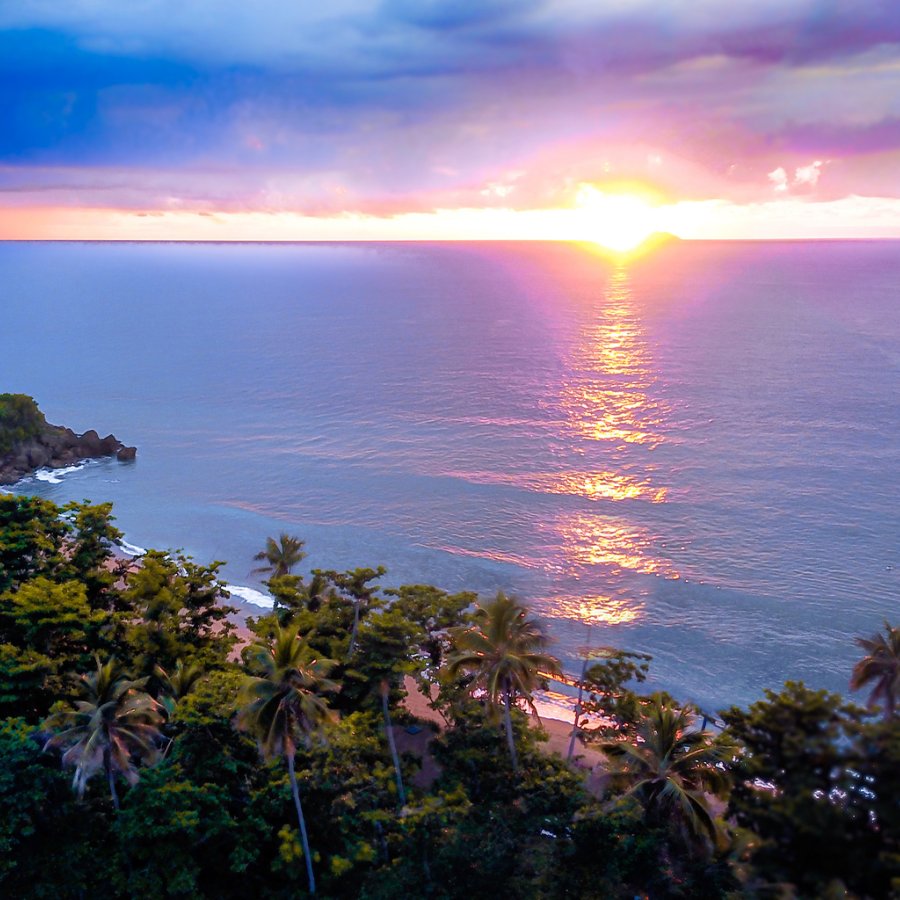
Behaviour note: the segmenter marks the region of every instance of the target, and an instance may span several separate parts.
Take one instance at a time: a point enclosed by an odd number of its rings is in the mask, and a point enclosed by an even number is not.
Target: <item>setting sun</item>
[[[605,192],[589,184],[584,184],[579,189],[576,200],[577,206],[576,213],[579,218],[583,239],[617,252],[625,252],[635,249],[657,230],[655,210],[644,198],[631,193]]]

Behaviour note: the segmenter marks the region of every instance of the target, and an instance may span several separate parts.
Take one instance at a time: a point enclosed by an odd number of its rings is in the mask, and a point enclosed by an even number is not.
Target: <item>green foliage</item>
[[[896,715],[898,698],[900,698],[900,627],[893,627],[885,620],[883,634],[878,634],[870,639],[857,638],[857,643],[867,654],[855,665],[851,675],[850,690],[858,690],[867,685],[872,685],[869,701],[870,707],[882,702],[885,719],[890,719]]]
[[[652,657],[648,654],[605,648],[602,661],[594,663],[585,671],[584,688],[590,693],[582,705],[583,712],[603,717],[599,726],[593,730],[594,736],[609,737],[611,733],[633,730],[641,716],[641,697],[626,686],[631,682],[644,683]]]
[[[106,645],[107,616],[90,608],[83,583],[72,581],[60,584],[40,576],[0,595],[0,641],[4,642],[0,655],[0,708],[35,720],[45,714],[54,698],[71,696],[69,673],[90,665],[92,654]]]
[[[6,591],[20,583],[40,575],[53,576],[63,563],[62,551],[63,541],[70,529],[69,525],[60,519],[61,511],[53,502],[34,497],[22,497],[10,494],[0,494],[0,591]]]
[[[124,571],[124,566],[116,564],[113,554],[114,544],[121,539],[121,533],[114,527],[111,504],[70,503],[61,508],[49,501],[38,498],[0,495],[0,591],[6,591],[26,581],[42,576],[59,581],[80,581],[84,586],[93,608],[107,607],[112,601],[110,596],[113,585]]]
[[[92,505],[85,501],[81,503],[71,502],[61,509],[69,530],[66,546],[66,564],[63,570],[63,577],[77,579],[85,585],[89,601],[94,608],[107,608],[116,601],[111,596],[113,585],[124,575],[126,563],[116,564],[113,551],[114,547],[122,538],[122,533],[113,525],[112,504],[108,503]]]
[[[85,587],[79,582],[56,583],[42,576],[20,586],[17,590],[0,594],[0,632],[8,642],[37,650],[56,659],[71,660],[70,667],[77,668],[83,656],[96,646],[96,635],[105,623],[105,616],[92,610],[87,600]]]
[[[326,677],[334,665],[333,661],[314,658],[310,648],[299,636],[295,628],[277,629],[271,641],[258,641],[252,649],[264,677],[249,676],[245,679],[239,700],[244,704],[238,715],[238,727],[255,735],[266,760],[294,754],[299,744],[307,744],[328,717],[328,707],[321,694],[335,691],[338,685]]]
[[[0,397],[0,454],[7,454],[18,444],[39,436],[47,423],[36,402],[29,395],[2,393]]]
[[[303,580],[300,576],[285,574],[286,575],[272,576],[267,583],[268,589],[274,600],[273,617],[277,619],[280,624],[289,624],[296,612],[305,609],[307,605],[307,597]]]
[[[252,570],[256,573],[263,573],[270,572],[273,578],[289,575],[293,569],[306,555],[302,548],[306,542],[296,537],[281,532],[278,541],[270,537],[267,539],[265,548],[254,556],[254,560],[263,561],[264,565]]]
[[[838,695],[807,689],[802,683],[788,682],[781,692],[765,691],[766,699],[753,704],[747,711],[733,708],[723,713],[729,733],[742,749],[732,770],[733,787],[729,809],[738,824],[752,831],[760,841],[753,859],[756,879],[765,884],[792,884],[805,896],[822,896],[830,884],[839,882],[866,895],[879,842],[870,817],[871,799],[857,769],[858,755],[850,736],[859,729],[861,711],[845,704]]]
[[[238,666],[229,666],[221,670],[215,670],[208,673],[200,680],[179,700],[171,717],[171,721],[189,726],[203,727],[216,722],[230,722],[237,707],[240,690],[245,680],[245,675]]]
[[[0,723],[0,886],[18,864],[18,851],[38,829],[46,798],[53,795],[63,778],[57,767],[44,766],[39,758],[39,745],[29,737],[34,728],[21,719],[9,718]]]
[[[900,795],[900,719],[895,717],[885,722],[866,722],[848,725],[854,744],[851,781],[866,791],[870,824],[877,838],[872,858],[867,868],[869,889],[875,896],[877,891],[890,892],[892,897],[900,896]]]
[[[559,758],[546,754],[538,747],[538,736],[527,724],[527,716],[515,709],[512,718],[519,755],[519,774],[498,754],[500,731],[476,715],[461,722],[435,740],[435,756],[444,770],[436,786],[437,797],[456,798],[447,810],[438,809],[453,825],[420,836],[421,869],[416,874],[428,884],[430,894],[437,897],[486,896],[556,897],[554,882],[560,853],[567,844],[572,820],[587,801],[578,776]]]
[[[535,620],[529,617],[529,610],[501,592],[492,600],[478,607],[473,617],[474,623],[471,627],[458,629],[453,634],[454,655],[447,661],[450,673],[469,672],[474,675],[476,685],[484,690],[489,704],[498,707],[502,702],[508,706],[507,699],[521,697],[531,704],[532,694],[540,682],[541,673],[559,673],[559,662],[544,651],[549,641]]]
[[[346,658],[352,657],[356,649],[356,644],[360,622],[369,613],[382,607],[383,601],[377,597],[378,588],[374,583],[386,573],[386,569],[380,566],[374,569],[366,567],[341,572],[315,570],[314,574],[322,576],[333,585],[337,592],[337,596],[345,598],[350,603],[353,613],[353,618]],[[335,603],[336,598],[332,597],[330,602]]]
[[[24,717],[34,722],[46,713],[54,699],[50,679],[56,669],[55,663],[47,656],[27,648],[22,648],[10,643],[0,644],[0,717]]]
[[[98,657],[95,671],[81,677],[80,699],[72,707],[60,706],[45,723],[45,727],[55,732],[45,745],[45,749],[63,749],[62,766],[72,766],[75,771],[73,785],[79,796],[83,795],[89,780],[98,774],[106,775],[114,806],[118,809],[119,803],[115,781],[121,775],[132,785],[138,781],[137,761],[151,764],[156,761],[162,737],[159,727],[164,719],[160,707],[144,690],[145,682],[130,680],[113,659],[103,664]]]
[[[223,563],[215,562],[208,566],[197,565],[191,558],[178,555],[174,557],[158,551],[151,551],[142,558],[140,566],[128,574],[126,588],[121,595],[121,604],[126,611],[124,631],[120,640],[129,655],[129,665],[136,674],[151,675],[157,665],[168,671],[174,669],[180,661],[197,663],[206,668],[223,666],[235,642],[233,625],[228,619],[236,610],[221,603],[219,599],[227,593],[224,584],[218,580],[218,572]]]
[[[731,748],[722,740],[716,741],[710,733],[696,729],[696,715],[690,707],[676,708],[659,695],[654,695],[641,708],[632,736],[603,744],[603,751],[619,764],[613,771],[613,781],[639,800],[644,807],[648,823],[658,827],[667,824],[684,840],[687,851],[715,848],[724,841],[711,806],[712,798],[724,795],[729,785],[723,763],[732,756]]]
[[[513,767],[517,769],[517,758],[511,722],[511,708],[517,698],[522,698],[534,709],[532,694],[540,682],[542,673],[550,674],[560,672],[558,660],[546,653],[547,639],[536,621],[528,617],[529,610],[499,591],[495,599],[477,608],[473,616],[474,623],[471,627],[454,630],[452,637],[455,651],[448,661],[448,674],[452,676],[466,672],[473,676],[473,685],[484,691],[489,711],[495,714],[502,704],[505,720],[506,736]]]
[[[157,699],[166,711],[167,718],[171,719],[179,703],[185,700],[196,688],[198,684],[205,674],[204,670],[197,662],[191,662],[186,665],[183,660],[179,659],[174,669],[169,672],[157,665],[154,670],[155,680],[159,686]]]
[[[77,802],[55,757],[41,753],[39,736],[21,719],[8,719],[0,723],[0,896],[50,900],[90,896],[102,899],[113,896],[108,887],[110,867],[97,866],[96,847],[109,847],[110,825],[105,809],[88,810]]]
[[[643,808],[635,801],[625,800],[610,809],[589,808],[576,816],[571,829],[571,838],[554,873],[556,892],[548,896],[582,897],[588,900],[605,900],[609,898],[661,897],[694,900],[743,897],[726,857],[720,856],[713,859],[692,857],[672,850],[670,830],[665,826],[654,826],[648,823]]]
[[[217,897],[233,895],[233,887],[227,885],[240,873],[229,862],[242,841],[241,822],[235,815],[241,811],[232,804],[228,786],[210,779],[200,783],[190,780],[178,764],[165,764],[147,772],[139,785],[129,793],[116,825],[120,842],[127,854],[119,871],[119,890],[122,896],[151,898],[160,897]]]
[[[382,682],[386,682],[396,703],[405,692],[398,693],[397,689],[403,675],[415,673],[419,667],[418,661],[412,656],[419,633],[414,623],[410,623],[395,609],[381,611],[367,619],[361,627],[358,635],[357,650],[353,660],[342,672],[342,684],[338,706],[343,709],[354,710],[380,703],[380,689]]]
[[[301,640],[296,627],[283,629],[278,626],[271,641],[258,641],[254,648],[256,660],[264,677],[248,676],[240,692],[243,705],[238,714],[237,727],[252,733],[256,738],[263,756],[267,761],[281,755],[286,763],[301,836],[310,894],[314,894],[316,890],[311,854],[295,770],[296,751],[299,744],[309,746],[328,718],[328,708],[321,694],[338,688],[326,676],[335,664],[330,660],[312,659],[310,647]]]
[[[425,656],[428,668],[435,672],[440,668],[450,649],[449,629],[465,624],[465,612],[477,602],[477,595],[471,591],[452,594],[430,585],[415,584],[385,591],[386,595],[392,597],[390,608],[407,622],[418,627],[418,651]]]
[[[586,671],[587,710],[606,716],[607,770],[585,790],[583,775],[543,749],[540,732],[514,701],[528,700],[555,663],[540,628],[525,608],[501,594],[470,614],[476,596],[416,584],[379,592],[382,568],[313,572],[308,581],[290,572],[303,542],[273,541],[269,586],[278,603],[272,613],[248,624],[261,640],[244,649],[242,665],[228,661],[235,642],[217,562],[203,567],[184,557],[151,552],[135,566],[116,560],[112,547],[119,538],[109,504],[66,505],[0,494],[0,895],[41,898],[200,897],[294,898],[314,882],[327,898],[459,897],[584,898],[787,896],[900,896],[900,725],[894,714],[878,721],[836,696],[790,684],[746,710],[730,709],[723,739],[695,731],[691,712],[664,695],[644,698],[633,689],[645,679],[649,657],[612,649]],[[884,712],[892,711],[891,627],[872,641],[853,681],[874,687]],[[403,732],[415,720],[403,704],[405,675],[414,676],[446,720],[439,734]],[[103,774],[107,783],[76,798],[61,761],[75,767],[77,788]],[[90,664],[97,652],[123,660],[138,678],[132,682],[110,665]],[[121,778],[134,782],[115,811]],[[727,831],[718,820],[730,786]],[[52,709],[45,732],[35,726]],[[514,754],[503,753],[503,731]]]

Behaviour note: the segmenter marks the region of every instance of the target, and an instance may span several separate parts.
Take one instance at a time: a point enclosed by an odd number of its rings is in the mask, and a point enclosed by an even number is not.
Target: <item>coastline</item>
[[[124,444],[112,434],[102,437],[93,428],[79,434],[68,427],[49,423],[33,397],[19,393],[0,393],[0,489],[11,486],[30,477],[41,479],[41,474],[56,471],[72,471],[90,460],[110,457],[114,457],[121,462],[133,462],[136,457],[136,448]],[[46,480],[53,480],[52,474],[46,474]]]

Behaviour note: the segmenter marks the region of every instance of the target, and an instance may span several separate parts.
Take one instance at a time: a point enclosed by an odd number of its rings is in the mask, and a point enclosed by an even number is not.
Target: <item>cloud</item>
[[[774,190],[778,192],[782,192],[787,191],[789,184],[789,178],[786,171],[783,167],[779,167],[767,174],[769,181],[772,182]]]
[[[793,178],[790,177],[787,171],[782,165],[767,173],[767,177],[773,188],[778,193],[784,193],[791,189],[808,190],[814,188],[818,183],[826,162],[818,159],[808,164],[795,167]]]
[[[572,201],[574,186],[583,181],[646,181],[674,199],[722,198],[746,203],[776,193],[813,192],[817,198],[880,192],[900,164],[900,97],[896,91],[900,9],[895,3],[835,4],[811,0],[735,0],[723,16],[720,0],[605,0],[483,0],[479,4],[452,0],[332,0],[326,5],[278,0],[132,0],[32,0],[0,5],[0,157],[0,202],[50,194],[61,204],[120,204],[125,208],[161,206],[175,199],[189,209],[280,209],[315,213],[428,211],[442,206],[509,205],[523,210]]]
[[[805,185],[814,186],[818,183],[824,163],[819,159],[807,165],[795,168],[794,185]]]

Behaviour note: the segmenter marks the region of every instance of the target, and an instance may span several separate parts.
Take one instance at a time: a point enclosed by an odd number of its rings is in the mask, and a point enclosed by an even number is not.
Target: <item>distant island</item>
[[[683,243],[683,239],[670,232],[660,231],[656,231],[651,233],[641,241],[636,249],[642,250],[653,249],[671,244]]]
[[[136,448],[126,446],[111,434],[101,438],[94,429],[77,435],[71,428],[49,424],[33,398],[24,394],[2,393],[0,397],[0,485],[12,484],[42,468],[63,468],[84,460],[115,455],[121,462],[135,459]]]

